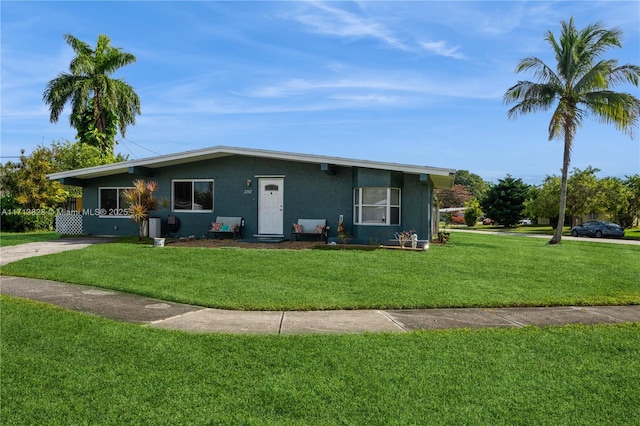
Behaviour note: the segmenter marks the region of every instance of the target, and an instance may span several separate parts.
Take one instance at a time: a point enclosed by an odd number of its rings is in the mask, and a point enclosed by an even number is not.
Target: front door
[[[259,181],[260,188],[258,204],[258,233],[268,235],[283,235],[283,210],[284,188],[284,178],[260,178]]]

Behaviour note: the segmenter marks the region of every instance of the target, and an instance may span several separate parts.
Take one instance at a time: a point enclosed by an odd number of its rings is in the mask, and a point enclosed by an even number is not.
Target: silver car
[[[622,238],[624,235],[624,229],[619,225],[611,222],[595,221],[588,221],[571,229],[571,235],[575,237],[582,236],[587,236],[599,238],[604,237]]]

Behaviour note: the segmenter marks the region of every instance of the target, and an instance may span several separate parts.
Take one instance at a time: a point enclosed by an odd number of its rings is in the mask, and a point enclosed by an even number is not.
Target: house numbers
[[[244,192],[245,195],[252,194],[252,190],[250,189],[245,189]]]

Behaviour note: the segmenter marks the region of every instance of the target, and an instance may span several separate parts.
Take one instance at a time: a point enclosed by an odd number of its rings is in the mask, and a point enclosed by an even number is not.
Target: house
[[[452,188],[455,170],[448,169],[244,148],[218,146],[208,148],[51,174],[47,178],[83,188],[82,231],[94,235],[137,235],[139,229],[129,218],[121,194],[136,179],[154,180],[159,186],[155,195],[167,202],[150,215],[160,218],[162,236],[167,233],[167,219],[170,215],[179,218],[178,236],[206,236],[217,216],[243,217],[243,237],[272,236],[290,239],[292,226],[300,218],[326,218],[330,237],[336,237],[338,224],[341,220],[354,242],[366,243],[388,241],[398,231],[414,229],[421,239],[431,239],[433,220],[433,192],[435,188]]]

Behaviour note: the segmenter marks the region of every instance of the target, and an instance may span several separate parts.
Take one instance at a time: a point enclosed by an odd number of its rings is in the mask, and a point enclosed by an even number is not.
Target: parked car
[[[595,221],[588,221],[571,229],[571,235],[575,237],[582,236],[587,236],[599,238],[604,237],[622,238],[624,235],[624,229],[619,225],[611,222]]]
[[[523,225],[531,225],[532,223],[532,221],[530,219],[526,218],[527,219],[522,219],[518,221],[518,224]]]
[[[491,225],[495,223],[495,221],[494,220],[489,218],[484,218],[482,222],[483,225]]]

